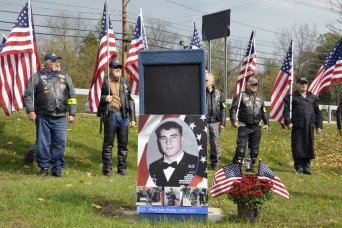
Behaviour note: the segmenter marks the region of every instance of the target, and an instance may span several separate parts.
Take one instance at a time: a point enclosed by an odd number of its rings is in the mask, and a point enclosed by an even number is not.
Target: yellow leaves
[[[37,201],[39,202],[43,202],[46,201],[42,198],[37,198]]]
[[[68,188],[71,188],[73,186],[71,185],[73,184],[70,183],[66,184],[67,189]]]
[[[327,203],[327,200],[323,199],[320,199],[319,202],[320,205],[323,205]]]
[[[93,182],[89,182],[85,180],[80,180],[79,183],[87,185],[91,185],[92,183]]]
[[[93,207],[97,209],[101,209],[103,207],[99,204],[92,204],[92,208]]]
[[[96,176],[96,174],[91,172],[87,172],[87,176],[90,177]]]

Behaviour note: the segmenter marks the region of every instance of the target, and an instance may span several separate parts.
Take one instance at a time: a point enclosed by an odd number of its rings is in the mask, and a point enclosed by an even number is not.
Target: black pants
[[[123,118],[121,113],[115,113],[104,119],[104,137],[102,153],[103,170],[104,174],[112,171],[112,150],[114,142],[115,135],[116,135],[118,148],[117,152],[118,160],[117,171],[119,172],[126,169],[127,164],[126,160],[128,153],[127,145],[128,141],[128,122],[127,118]]]
[[[234,158],[233,157],[233,162],[236,163],[242,163],[245,156],[247,143],[248,141],[248,148],[250,149],[250,153],[252,164],[255,164],[258,154],[259,150],[259,146],[261,138],[261,127],[258,125],[250,125],[246,126],[241,126],[238,128],[238,132],[237,145]]]

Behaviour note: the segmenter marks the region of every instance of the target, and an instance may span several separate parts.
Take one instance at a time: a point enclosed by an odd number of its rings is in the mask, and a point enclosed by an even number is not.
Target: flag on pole
[[[232,188],[234,183],[236,182],[240,182],[242,179],[241,164],[230,164],[232,165],[225,166],[218,170],[215,174],[212,185],[210,189],[210,192],[214,199],[215,198],[226,193]]]
[[[39,63],[38,52],[35,35],[31,8],[30,4],[26,3],[19,15],[14,25],[6,42],[2,46],[2,50],[0,54],[0,103],[3,108],[6,115],[9,116],[14,111],[18,111],[22,108],[24,103],[23,98],[23,94],[26,86],[31,75],[38,71],[40,65]]]
[[[253,30],[251,34],[246,53],[243,59],[242,65],[240,70],[240,74],[237,81],[236,87],[234,91],[234,97],[238,94],[244,91],[243,85],[244,77],[245,79],[245,83],[247,82],[249,78],[254,76],[255,72],[256,64],[256,59],[255,40],[255,31]]]
[[[102,20],[101,30],[100,37],[100,42],[98,50],[97,58],[93,75],[93,78],[91,83],[89,92],[88,97],[90,112],[97,112],[100,100],[102,85],[103,84],[104,72],[107,67],[109,62],[113,60],[117,55],[117,50],[116,45],[113,28],[109,16],[106,9],[106,4],[105,2]],[[107,24],[107,16],[108,16],[109,27]],[[107,51],[109,48],[109,56],[107,56],[108,52]],[[108,31],[107,32],[107,27],[108,27]]]
[[[283,126],[284,126],[283,108],[284,108],[284,98],[290,91],[290,85],[293,80],[292,70],[293,64],[292,41],[291,42],[286,57],[282,66],[281,67],[275,83],[273,87],[271,95],[271,99],[270,114],[272,118],[276,120]]]
[[[260,160],[259,164],[259,168],[258,173],[257,175],[259,179],[262,179],[271,181],[273,187],[271,191],[276,194],[286,199],[289,199],[289,193],[286,188],[284,184],[282,182],[279,177],[275,176],[275,175],[272,170],[263,163]]]
[[[132,37],[127,59],[125,67],[126,71],[130,76],[130,85],[132,89],[132,94],[137,95],[138,95],[139,91],[139,81],[138,54],[140,50],[144,50],[148,48],[145,46],[146,40],[144,40],[144,27],[142,18],[142,14],[140,13],[138,17],[137,22],[135,27],[135,31]]]
[[[319,95],[330,87],[331,83],[338,82],[342,82],[342,37],[337,43],[335,47],[330,53],[324,63],[319,70],[312,83],[310,87],[309,86],[309,91],[313,93],[314,95],[319,96]]]
[[[191,38],[191,42],[190,44],[192,49],[197,49],[201,48],[201,44],[200,41],[201,43],[198,33],[196,26],[194,21],[194,27],[192,39]]]

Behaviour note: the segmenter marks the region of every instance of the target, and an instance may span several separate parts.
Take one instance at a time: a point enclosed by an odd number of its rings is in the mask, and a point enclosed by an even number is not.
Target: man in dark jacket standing
[[[131,89],[128,81],[121,77],[122,71],[122,64],[117,60],[112,60],[109,65],[109,85],[107,76],[104,80],[102,88],[99,108],[98,113],[102,118],[104,125],[104,137],[102,153],[103,173],[106,176],[112,176],[112,151],[115,134],[117,137],[118,148],[117,153],[118,157],[117,174],[126,175],[126,168],[127,164],[126,160],[128,153],[127,145],[128,141],[128,124],[134,128],[136,119],[135,112],[135,104],[133,99],[131,96]]]
[[[257,93],[258,85],[258,80],[252,76],[247,82],[246,91],[239,94],[233,99],[232,105],[230,111],[230,120],[233,127],[238,128],[238,132],[237,145],[233,162],[241,164],[244,159],[246,151],[246,145],[248,141],[248,147],[250,150],[250,155],[252,164],[247,171],[254,172],[254,165],[256,161],[259,151],[259,146],[261,138],[261,130],[260,123],[262,119],[266,133],[269,128],[268,118],[264,104],[263,98]],[[241,99],[239,111],[237,116],[238,105],[240,97],[241,94]]]
[[[340,137],[342,137],[342,99],[341,97],[340,103],[338,107],[336,112],[337,128],[338,128]]]
[[[218,163],[220,159],[220,151],[219,144],[220,134],[220,130],[224,128],[226,123],[226,108],[225,99],[220,91],[214,87],[214,76],[210,73],[206,73],[206,117],[208,121],[208,127],[210,143],[210,154],[211,166],[213,170],[218,170]]]
[[[70,75],[60,72],[60,57],[52,53],[45,54],[44,62],[45,68],[32,76],[29,81],[24,94],[25,107],[30,119],[36,122],[37,154],[37,159],[38,165],[41,169],[39,176],[43,177],[48,174],[48,170],[52,165],[52,176],[58,177],[62,177],[62,169],[64,162],[64,155],[66,144],[67,121],[66,112],[68,112],[68,122],[71,123],[75,121],[76,107],[76,96]]]
[[[310,160],[315,158],[314,149],[314,131],[315,127],[318,135],[323,127],[322,114],[319,105],[319,101],[317,97],[310,92],[307,91],[308,86],[308,82],[306,78],[299,78],[296,85],[297,89],[292,96],[292,103],[290,100],[292,95],[287,95],[284,99],[284,111],[283,109],[284,122],[287,127],[292,130],[291,135],[291,139],[292,153],[294,161],[294,166],[297,172],[311,175],[310,164]],[[290,112],[292,107],[292,113]]]

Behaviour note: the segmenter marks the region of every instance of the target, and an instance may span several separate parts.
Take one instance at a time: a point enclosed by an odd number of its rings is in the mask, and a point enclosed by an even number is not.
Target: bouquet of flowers
[[[232,200],[235,204],[240,205],[246,205],[248,208],[259,209],[261,208],[264,202],[271,199],[273,195],[271,190],[273,186],[271,181],[267,180],[259,179],[256,174],[243,174],[241,181],[233,183],[232,188],[228,192],[228,198]]]

